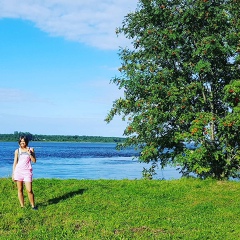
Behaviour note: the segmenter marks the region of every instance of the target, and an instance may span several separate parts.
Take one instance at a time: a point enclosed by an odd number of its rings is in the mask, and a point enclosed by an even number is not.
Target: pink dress
[[[32,182],[32,169],[31,160],[29,154],[26,152],[21,152],[21,148],[19,148],[18,155],[18,162],[16,165],[14,172],[14,180],[18,181],[31,182]]]

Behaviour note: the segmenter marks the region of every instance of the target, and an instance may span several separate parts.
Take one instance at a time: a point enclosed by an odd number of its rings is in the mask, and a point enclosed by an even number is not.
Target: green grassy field
[[[15,183],[6,178],[0,180],[0,239],[8,240],[29,239],[143,239],[204,239],[231,240],[240,239],[240,182],[225,182],[209,180],[186,179],[165,181],[157,180],[75,180],[40,179],[34,180],[33,186],[38,211],[31,210],[25,191],[25,208],[21,210],[17,196],[17,189]]]

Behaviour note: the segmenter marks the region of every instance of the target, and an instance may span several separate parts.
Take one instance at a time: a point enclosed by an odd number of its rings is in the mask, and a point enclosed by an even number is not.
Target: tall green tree
[[[124,89],[125,95],[115,101],[105,120],[110,123],[115,115],[121,115],[128,123],[124,133],[127,138],[126,142],[118,147],[136,146],[140,151],[139,161],[151,163],[151,167],[143,170],[145,174],[153,175],[156,166],[164,167],[168,164],[180,165],[182,174],[187,175],[194,173],[201,178],[207,178],[226,179],[239,177],[240,155],[239,145],[240,117],[239,95],[240,91],[240,46],[239,1],[229,0],[210,1],[206,0],[139,0],[137,10],[128,14],[124,19],[121,27],[117,29],[117,34],[123,34],[132,41],[132,46],[128,48],[121,48],[119,55],[123,65],[119,69],[121,74],[112,80],[120,89]],[[195,148],[189,149],[186,143],[195,143]]]

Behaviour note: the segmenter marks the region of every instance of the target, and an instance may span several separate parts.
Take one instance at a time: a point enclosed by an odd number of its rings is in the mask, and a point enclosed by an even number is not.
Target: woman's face
[[[25,148],[26,147],[26,143],[24,139],[21,139],[20,144],[19,144],[21,148]]]

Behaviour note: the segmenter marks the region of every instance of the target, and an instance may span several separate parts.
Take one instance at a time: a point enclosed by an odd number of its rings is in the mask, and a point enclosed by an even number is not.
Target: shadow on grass
[[[44,206],[48,205],[55,204],[59,203],[61,201],[66,200],[73,197],[77,195],[81,195],[87,190],[85,189],[81,189],[74,191],[70,192],[58,197],[54,198],[48,200],[46,204],[46,202],[44,203],[39,203],[38,206]]]

